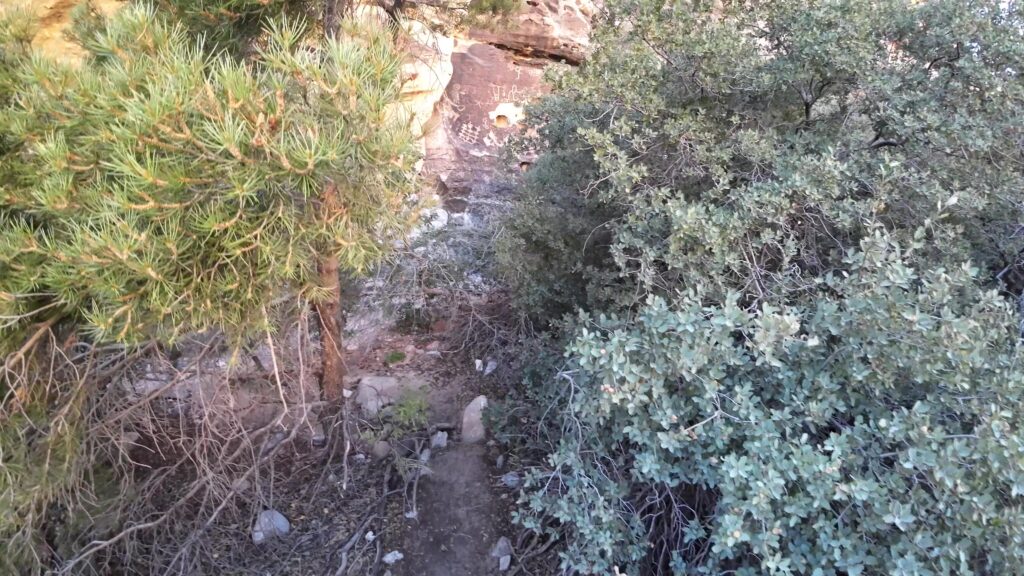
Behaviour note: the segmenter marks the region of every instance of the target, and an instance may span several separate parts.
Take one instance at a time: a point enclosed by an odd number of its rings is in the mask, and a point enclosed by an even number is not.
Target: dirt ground
[[[208,550],[218,550],[204,564],[203,573],[243,575],[305,575],[480,576],[498,574],[498,560],[489,553],[500,536],[512,536],[511,509],[516,494],[500,485],[501,472],[495,466],[497,448],[483,444],[461,444],[458,431],[463,405],[487,388],[489,381],[470,363],[453,355],[426,350],[437,345],[432,334],[408,335],[385,333],[367,350],[350,353],[350,371],[356,379],[361,375],[414,374],[427,380],[428,424],[422,431],[391,440],[395,452],[385,459],[374,459],[369,442],[355,441],[345,466],[342,452],[334,442],[323,448],[301,449],[292,458],[276,462],[273,472],[254,489],[263,491],[263,498],[290,520],[292,532],[285,538],[255,546],[249,539],[249,518],[221,524],[210,530]],[[439,427],[450,429],[448,447],[434,450],[417,482],[400,471],[399,456],[428,446],[430,431]],[[362,432],[379,430],[383,422],[357,415]],[[386,359],[400,351],[406,358],[400,363],[388,363]],[[384,560],[395,551],[403,558],[389,565]]]
[[[492,491],[492,474],[486,462],[486,448],[478,445],[455,445],[438,455],[431,466],[432,474],[423,481],[419,517],[406,523],[402,540],[405,559],[392,570],[396,576],[479,576],[498,573],[497,559],[489,557],[490,550],[499,537],[508,533],[507,511],[500,505],[501,501]]]
[[[392,518],[395,525],[385,539],[391,548],[401,551],[404,558],[390,568],[393,576],[479,576],[498,574],[498,560],[490,556],[491,549],[500,536],[511,536],[509,496],[499,483],[500,472],[495,467],[496,451],[487,445],[460,443],[457,429],[450,432],[450,441],[445,449],[435,450],[428,464],[429,472],[422,477],[417,496],[417,515],[410,519],[404,514]],[[404,371],[414,371],[431,379],[431,387],[427,394],[430,428],[459,422],[465,405],[475,396],[486,391],[490,382],[467,361],[453,354],[442,354],[440,358],[423,354],[415,341],[411,349],[404,337],[392,336],[381,341],[381,349],[407,349],[412,355],[409,365],[400,367]],[[432,343],[421,338],[419,346],[432,347]]]

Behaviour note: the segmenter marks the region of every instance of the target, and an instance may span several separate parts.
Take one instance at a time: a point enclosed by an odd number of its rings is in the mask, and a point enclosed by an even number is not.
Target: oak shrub
[[[541,156],[525,177],[519,207],[499,240],[499,261],[524,313],[563,330],[565,365],[534,391],[546,436],[558,439],[521,499],[520,521],[537,529],[554,526],[566,537],[562,568],[583,573],[664,574],[1007,574],[1024,563],[1024,433],[1020,428],[1023,373],[1019,312],[1022,191],[1021,122],[1024,111],[1024,14],[1018,6],[986,1],[663,2],[616,0],[608,3],[595,32],[595,51],[583,66],[558,78],[552,94],[531,110]]]

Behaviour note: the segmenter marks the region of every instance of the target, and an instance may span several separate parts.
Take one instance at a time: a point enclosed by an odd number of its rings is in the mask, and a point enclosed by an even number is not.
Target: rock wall
[[[592,19],[597,7],[591,0],[525,0],[522,9],[506,21],[489,28],[477,27],[455,33],[451,59],[452,71],[450,80],[425,133],[424,176],[436,181],[443,196],[462,199],[481,192],[481,187],[494,187],[504,169],[516,170],[517,166],[498,166],[501,149],[509,138],[520,130],[526,104],[547,91],[542,78],[546,69],[557,62],[578,63],[584,59],[588,50]],[[517,164],[529,163],[530,158],[511,159]]]
[[[520,130],[526,104],[546,91],[542,80],[547,61],[526,57],[469,39],[457,39],[452,57],[454,72],[434,121],[432,130],[425,135],[425,176],[436,178],[444,195],[466,198],[481,192],[480,186],[491,186],[504,170],[516,167],[499,165],[500,154],[508,139]]]
[[[527,54],[579,64],[585,57],[589,46],[592,19],[596,12],[596,5],[590,0],[525,0],[525,7],[511,17],[510,22],[497,28],[473,28],[469,33],[470,38]]]

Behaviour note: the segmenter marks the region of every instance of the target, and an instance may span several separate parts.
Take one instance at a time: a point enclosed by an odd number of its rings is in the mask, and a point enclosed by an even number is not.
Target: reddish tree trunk
[[[338,401],[344,397],[344,379],[346,372],[343,355],[343,342],[340,322],[341,312],[341,290],[338,258],[333,252],[333,247],[328,247],[329,254],[322,256],[319,266],[320,284],[329,292],[328,299],[316,305],[321,324],[322,369],[321,382],[321,389],[323,400],[330,402]],[[323,191],[321,209],[323,218],[327,223],[334,218],[339,206],[338,192],[334,183],[327,183]]]
[[[341,292],[337,257],[332,256],[322,259],[320,266],[321,283],[331,294],[329,299],[316,305],[321,324],[322,367],[321,388],[323,399],[330,402],[343,398],[344,380],[346,371],[343,356],[343,345],[340,321],[340,312]]]

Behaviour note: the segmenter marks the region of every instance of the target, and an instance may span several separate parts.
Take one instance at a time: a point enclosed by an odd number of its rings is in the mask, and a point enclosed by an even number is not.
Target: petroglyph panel
[[[520,57],[486,44],[460,42],[453,56],[454,73],[447,92],[450,105],[446,115],[453,145],[475,156],[495,155],[517,130],[524,116],[523,107],[527,102],[545,92],[542,78],[545,62]]]

